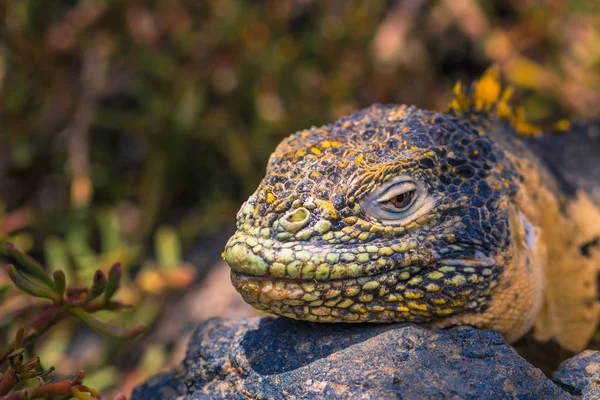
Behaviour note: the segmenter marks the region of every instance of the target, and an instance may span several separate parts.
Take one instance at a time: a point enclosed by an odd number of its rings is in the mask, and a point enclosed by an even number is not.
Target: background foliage
[[[115,261],[121,261],[126,281],[119,296],[137,306],[124,320],[132,325],[154,321],[166,297],[201,277],[180,255],[231,225],[238,206],[256,188],[271,150],[284,136],[312,125],[320,125],[375,102],[407,103],[440,110],[449,100],[453,82],[474,80],[491,62],[499,65],[506,80],[517,87],[518,101],[527,108],[529,119],[547,126],[559,119],[597,116],[600,105],[600,11],[597,2],[584,0],[430,1],[195,0],[0,0],[0,201],[2,208],[0,234],[45,262],[50,270],[63,269],[78,283],[89,284],[96,268],[106,272]],[[82,366],[96,378],[99,388],[128,387],[156,370],[169,349],[159,344],[127,359],[128,347],[102,339],[94,339],[77,323],[62,325],[36,347],[65,375]],[[36,301],[19,294],[0,271],[0,345],[14,337],[17,319],[27,320]],[[92,354],[82,353],[82,343],[94,345]]]

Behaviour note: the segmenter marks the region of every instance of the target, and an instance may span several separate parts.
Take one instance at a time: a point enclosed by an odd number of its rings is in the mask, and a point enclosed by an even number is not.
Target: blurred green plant
[[[32,297],[51,301],[25,329],[22,325],[17,330],[15,339],[0,348],[0,366],[3,362],[8,361],[8,368],[3,374],[0,384],[0,400],[44,398],[69,395],[78,398],[99,398],[98,392],[81,384],[83,373],[79,371],[72,380],[52,383],[44,381],[53,370],[54,366],[42,371],[37,371],[41,366],[40,357],[34,357],[24,363],[24,354],[40,336],[64,319],[71,317],[77,317],[95,331],[119,340],[133,339],[146,331],[146,326],[140,325],[130,329],[111,324],[96,318],[93,314],[101,310],[117,311],[129,307],[123,303],[113,299],[121,280],[121,266],[117,263],[112,266],[107,275],[100,269],[96,270],[90,286],[68,284],[64,270],[56,269],[51,273],[36,261],[11,243],[4,243],[5,254],[17,262],[6,266],[6,272],[13,284],[22,292]],[[27,380],[36,378],[40,381],[40,386],[13,391],[21,381]]]
[[[191,264],[182,261],[181,246],[178,235],[174,228],[165,226],[158,229],[155,235],[155,243],[154,247],[156,255],[156,261],[150,260],[143,264],[141,270],[137,276],[136,282],[143,291],[148,293],[159,294],[174,289],[184,287],[191,283],[195,275],[195,267]]]
[[[44,354],[57,364],[60,374],[68,373],[61,365],[60,349],[66,350],[65,345],[74,340],[74,336],[79,330],[78,325],[63,321],[70,317],[75,317],[97,332],[117,340],[129,339],[138,335],[146,325],[151,324],[161,310],[165,298],[171,291],[188,286],[195,279],[195,266],[182,261],[180,240],[177,231],[166,225],[157,230],[155,237],[156,260],[140,261],[140,246],[131,243],[131,232],[125,232],[116,209],[104,208],[93,214],[82,209],[72,221],[64,238],[50,236],[44,240],[44,257],[47,267],[43,267],[32,258],[9,242],[1,246],[7,257],[17,263],[6,266],[6,277],[19,291],[13,291],[7,281],[0,278],[0,324],[6,332],[13,331],[22,320],[32,320],[22,339],[24,347],[31,350],[35,347],[39,353]],[[117,380],[126,380],[127,376],[121,376],[107,364],[83,359],[76,365],[92,371],[89,380],[102,390],[113,388]],[[107,361],[114,353],[114,345],[109,341],[96,343],[96,354]],[[14,341],[4,342],[8,337],[0,334],[0,364],[15,347]],[[158,370],[160,365],[151,366],[146,362],[140,375],[134,368],[130,373],[141,379]],[[137,328],[125,329],[117,325],[127,320],[129,326],[138,324]],[[150,348],[156,354],[166,352],[160,345]],[[51,327],[57,328],[57,336],[50,332],[39,339]],[[118,287],[120,288],[118,301],[113,298]],[[45,308],[40,299],[52,302]],[[144,360],[152,359],[144,355],[145,351],[141,354]]]

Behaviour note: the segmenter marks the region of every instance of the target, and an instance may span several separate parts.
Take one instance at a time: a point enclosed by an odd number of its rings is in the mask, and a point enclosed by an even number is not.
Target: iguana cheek
[[[459,325],[469,325],[481,328],[498,330],[510,343],[516,341],[531,329],[542,306],[545,283],[544,271],[546,260],[545,246],[539,241],[539,231],[514,204],[509,204],[509,226],[511,234],[511,245],[494,256],[495,263],[502,266],[502,271],[499,277],[499,283],[495,285],[490,298],[482,312],[457,315],[442,321],[436,322],[434,326],[442,328]]]

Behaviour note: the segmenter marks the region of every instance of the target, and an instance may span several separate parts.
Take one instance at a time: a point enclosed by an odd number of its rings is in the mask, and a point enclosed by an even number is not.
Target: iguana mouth
[[[246,275],[260,277],[270,276],[277,279],[315,281],[323,281],[372,276],[395,269],[410,267],[423,267],[435,263],[435,256],[430,253],[416,251],[410,243],[388,245],[385,241],[375,242],[368,245],[333,245],[325,243],[297,242],[293,241],[281,242],[254,236],[239,231],[228,241],[223,256],[234,272]]]
[[[234,286],[247,302],[258,309],[296,319],[326,322],[387,322],[396,320],[427,321],[445,317],[466,311],[480,309],[498,281],[501,269],[496,264],[494,259],[477,251],[469,258],[436,259],[434,255],[425,256],[406,248],[405,253],[395,253],[382,243],[376,246],[348,246],[342,247],[291,242],[285,244],[254,237],[239,231],[229,241],[225,250],[225,258],[232,268],[231,279]]]
[[[394,243],[390,245],[383,241],[364,245],[349,245],[345,246],[296,242],[279,242],[254,236],[238,231],[228,242],[225,248],[224,257],[232,269],[239,274],[260,277],[271,277],[294,281],[299,280],[321,281],[374,276],[394,269],[419,268],[430,268],[437,264],[448,266],[477,267],[479,268],[495,266],[496,262],[494,258],[477,251],[471,254],[448,259],[442,258],[440,254],[415,251],[409,243],[403,244]]]
[[[482,308],[486,299],[497,285],[501,269],[496,266],[458,265],[436,264],[432,267],[411,266],[392,270],[369,276],[323,280],[309,280],[278,278],[269,275],[255,276],[232,270],[231,275],[232,284],[247,302],[257,309],[296,319],[325,322],[387,322],[400,320],[413,321],[429,321],[468,311],[476,311]]]

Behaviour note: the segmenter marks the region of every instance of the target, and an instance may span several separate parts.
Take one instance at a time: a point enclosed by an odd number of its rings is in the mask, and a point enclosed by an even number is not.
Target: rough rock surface
[[[181,366],[171,372],[156,376],[135,390],[132,399],[202,399],[221,398],[244,399],[248,398],[277,399],[285,398],[296,399],[348,398],[365,399],[377,398],[396,399],[490,399],[569,399],[574,397],[544,376],[542,372],[517,355],[498,333],[467,328],[459,328],[441,331],[403,324],[389,325],[370,325],[316,324],[277,318],[252,318],[240,320],[211,319],[201,325],[191,339],[186,356]]]
[[[563,362],[558,371],[555,372],[552,379],[567,391],[572,394],[578,396],[585,400],[600,399],[600,351],[587,350]]]

